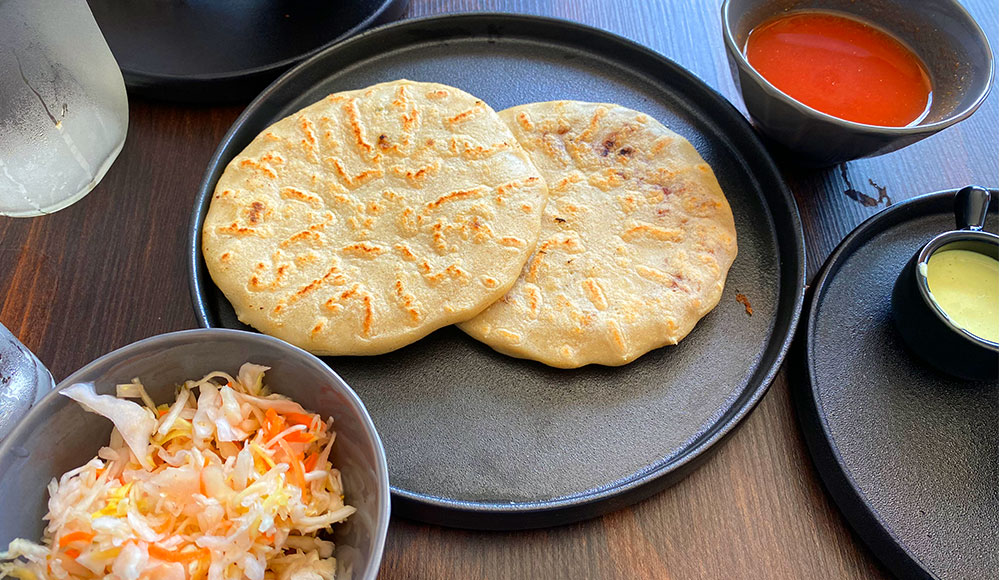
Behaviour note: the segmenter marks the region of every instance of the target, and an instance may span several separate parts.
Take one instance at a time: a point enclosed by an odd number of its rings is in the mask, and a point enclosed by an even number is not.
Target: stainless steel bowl
[[[892,294],[892,318],[904,341],[913,352],[938,369],[958,377],[971,380],[986,380],[997,377],[1000,345],[974,334],[954,323],[933,297],[927,279],[926,266],[932,255],[940,251],[957,249],[973,251],[997,259],[1000,252],[1000,242],[997,235],[983,231],[990,200],[990,193],[981,187],[969,186],[959,191],[955,198],[956,230],[940,233],[917,250],[897,277]]]
[[[330,459],[342,472],[345,501],[359,510],[344,523],[333,527],[338,565],[351,565],[354,580],[374,580],[378,574],[390,513],[390,502],[386,460],[381,441],[361,400],[337,374],[315,356],[277,339],[256,333],[219,329],[197,329],[159,335],[131,344],[97,359],[62,381],[56,390],[80,382],[93,382],[98,393],[114,395],[115,385],[138,377],[156,402],[173,401],[175,385],[217,369],[233,373],[246,361],[271,367],[264,378],[272,390],[290,397],[309,410],[333,418],[337,435]],[[79,404],[53,391],[32,408],[0,446],[0,547],[17,537],[40,540],[44,527],[43,517],[47,511],[47,482],[90,460],[109,439],[112,426],[109,420],[84,411]]]
[[[788,154],[806,165],[825,166],[861,157],[875,156],[899,149],[936,133],[970,116],[985,100],[990,90],[994,67],[991,49],[982,30],[958,1],[948,0],[724,0],[722,7],[722,28],[732,73],[754,125]],[[918,124],[904,127],[883,127],[847,121],[810,108],[778,90],[750,65],[743,52],[750,31],[756,26],[778,15],[802,10],[819,10],[839,13],[868,21],[890,33],[914,50],[928,68],[934,93],[930,112]]]

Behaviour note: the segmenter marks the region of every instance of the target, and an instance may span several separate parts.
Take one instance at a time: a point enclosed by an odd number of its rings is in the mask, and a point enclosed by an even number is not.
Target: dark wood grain
[[[708,462],[681,483],[633,507],[597,519],[557,528],[515,533],[484,533],[440,528],[394,519],[390,528],[381,576],[385,580],[439,578],[672,578],[888,578],[888,574],[853,535],[821,487],[804,446],[790,401],[790,390],[803,387],[800,379],[783,369],[758,408]],[[0,321],[33,350],[59,380],[102,353],[151,335],[195,326],[185,264],[186,234],[196,188],[212,152],[242,107],[191,107],[131,99],[129,135],[121,155],[99,186],[79,203],[53,215],[30,219],[0,218]],[[856,225],[886,206],[923,193],[975,183],[998,186],[998,93],[997,88],[977,113],[957,126],[896,153],[822,170],[804,169],[785,159],[778,163],[799,204],[805,228],[810,279],[839,241]],[[691,71],[743,110],[723,50],[717,3],[700,0],[410,0],[409,17],[453,11],[494,10],[559,16],[612,31],[655,49]],[[965,3],[997,48],[998,19],[996,1],[978,0]]]

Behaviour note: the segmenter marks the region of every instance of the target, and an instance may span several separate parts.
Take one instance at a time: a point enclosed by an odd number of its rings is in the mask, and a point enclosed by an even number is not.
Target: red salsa
[[[751,30],[744,52],[752,67],[777,88],[794,99],[814,109],[849,121],[880,126],[906,126],[920,120],[929,109],[932,91],[929,75],[920,60],[910,49],[888,34],[864,22],[832,13],[831,12],[794,12],[767,21]]]

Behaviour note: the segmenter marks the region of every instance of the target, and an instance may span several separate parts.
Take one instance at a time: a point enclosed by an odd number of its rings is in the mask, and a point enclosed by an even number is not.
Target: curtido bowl
[[[949,0],[725,0],[722,5],[722,28],[731,70],[752,121],[759,130],[787,154],[810,166],[828,166],[852,159],[879,155],[899,149],[936,133],[970,116],[984,101],[990,90],[994,67],[991,49],[983,31],[958,1]],[[903,127],[875,126],[843,120],[807,106],[786,95],[769,82],[750,65],[743,52],[750,31],[756,26],[780,14],[808,10],[833,12],[864,20],[891,34],[913,50],[926,66],[931,79],[933,95],[930,111],[918,123]]]
[[[93,382],[98,393],[115,395],[116,385],[138,377],[156,403],[173,402],[175,386],[217,370],[235,374],[243,363],[250,362],[270,367],[264,378],[271,390],[292,398],[306,409],[334,419],[335,440],[330,461],[341,470],[346,504],[355,506],[358,511],[333,529],[338,569],[349,567],[353,570],[352,580],[375,580],[379,569],[390,513],[389,488],[386,461],[381,441],[362,402],[346,383],[324,363],[307,352],[275,338],[256,333],[221,329],[196,329],[163,334],[133,343],[99,358],[69,376],[58,385],[55,391],[76,383]],[[90,460],[108,442],[112,427],[111,421],[86,411],[76,402],[53,391],[32,408],[0,446],[0,551],[14,538],[41,540],[48,500],[47,483]]]
[[[997,378],[1000,361],[1000,344],[978,336],[955,324],[934,298],[929,287],[926,273],[927,263],[936,252],[947,250],[969,250],[997,259],[1000,252],[1000,239],[997,235],[983,231],[990,195],[985,189],[971,186],[958,191],[955,200],[956,229],[939,234],[917,250],[901,271],[894,285],[892,297],[892,318],[904,341],[911,350],[932,366],[951,375],[970,380],[984,380]]]

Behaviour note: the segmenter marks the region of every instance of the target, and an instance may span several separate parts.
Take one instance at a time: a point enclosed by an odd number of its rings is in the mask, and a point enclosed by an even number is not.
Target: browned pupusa
[[[539,243],[513,288],[499,302],[459,327],[500,352],[568,369],[588,364],[623,365],[653,349],[680,341],[718,302],[737,249],[733,215],[713,173],[690,143],[647,115],[617,105],[564,101],[520,105],[500,113],[549,184],[550,198],[544,212]]]
[[[228,165],[218,183],[203,226],[203,252],[213,280],[232,303],[241,321],[320,355],[382,354],[403,346],[444,325],[470,318],[504,294],[512,285],[536,243],[547,192],[545,183],[509,130],[490,107],[466,92],[444,85],[401,80],[331,95],[270,126]]]

